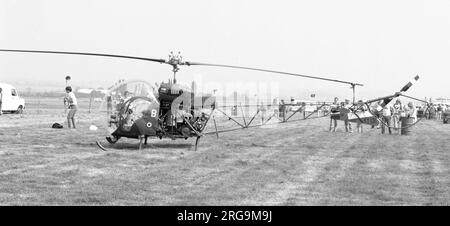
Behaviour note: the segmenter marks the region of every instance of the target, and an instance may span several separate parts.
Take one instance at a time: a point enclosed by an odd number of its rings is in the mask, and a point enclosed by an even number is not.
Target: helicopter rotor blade
[[[161,63],[167,63],[167,61],[163,59],[157,59],[141,57],[130,56],[122,55],[105,54],[99,53],[94,53],[76,52],[72,52],[52,51],[47,51],[29,50],[25,50],[5,49],[0,49],[0,52],[15,52],[30,53],[34,53],[55,54],[59,54],[74,55],[78,55],[97,56],[104,57],[123,58],[137,60],[149,61]]]
[[[291,73],[279,71],[256,68],[237,66],[220,64],[216,64],[193,62],[188,62],[174,61],[170,60],[149,58],[123,55],[107,54],[97,53],[75,52],[53,51],[29,50],[5,49],[0,49],[0,52],[13,52],[32,53],[55,54],[75,55],[96,56],[104,57],[121,58],[137,60],[156,62],[161,63],[168,64],[174,67],[174,71],[178,65],[197,66],[204,66],[219,67],[239,69],[250,70],[264,72],[280,74],[302,77],[320,80],[340,83],[349,84],[353,86],[363,86],[363,84],[340,80],[321,77]]]
[[[217,64],[204,63],[194,62],[185,62],[185,65],[192,66],[204,66],[221,67],[239,69],[249,70],[265,72],[272,73],[288,75],[302,77],[321,80],[340,83],[349,84],[353,86],[363,86],[363,84],[356,83],[352,82],[333,79],[321,77],[291,73],[272,70],[263,69],[247,67],[229,65]]]

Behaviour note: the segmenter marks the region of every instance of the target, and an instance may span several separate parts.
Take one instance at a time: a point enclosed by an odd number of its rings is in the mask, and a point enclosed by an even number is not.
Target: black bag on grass
[[[54,123],[52,126],[52,128],[59,129],[63,128],[63,126],[62,125],[58,123]]]

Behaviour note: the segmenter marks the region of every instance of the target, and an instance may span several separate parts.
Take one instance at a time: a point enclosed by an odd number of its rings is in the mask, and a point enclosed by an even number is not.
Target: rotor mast
[[[184,65],[183,60],[182,62],[182,57],[180,52],[179,51],[177,55],[174,55],[172,51],[171,51],[169,55],[169,61],[168,59],[167,64],[171,65],[173,67],[172,72],[173,70],[173,83],[176,84],[176,74],[179,70],[178,64],[179,65]]]

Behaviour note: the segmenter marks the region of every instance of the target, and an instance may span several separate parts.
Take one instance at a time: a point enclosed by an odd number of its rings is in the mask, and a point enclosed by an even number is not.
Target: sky
[[[167,58],[170,51],[180,52],[185,60],[199,62],[225,64],[269,69],[356,82],[365,85],[356,89],[357,99],[369,99],[391,94],[398,90],[416,75],[420,76],[419,81],[408,91],[408,95],[420,98],[429,97],[450,97],[450,61],[450,1],[380,1],[344,0],[338,1],[324,0],[312,1],[220,0],[123,1],[105,0],[36,0],[32,1],[0,0],[0,49],[20,49],[92,52],[129,55],[156,58]],[[71,85],[86,88],[108,87],[119,79],[143,79],[152,83],[172,78],[171,66],[142,61],[80,56],[45,55],[18,53],[0,53],[0,82],[11,83],[20,89],[45,90],[62,90],[65,84],[64,76],[72,76]],[[180,68],[177,79],[188,83],[194,79],[200,80],[204,89],[219,88],[219,92],[233,84],[274,87],[280,96],[294,96],[300,98],[307,98],[314,93],[318,99],[330,100],[335,96],[343,98],[352,96],[350,85],[289,76],[258,72],[197,66]]]

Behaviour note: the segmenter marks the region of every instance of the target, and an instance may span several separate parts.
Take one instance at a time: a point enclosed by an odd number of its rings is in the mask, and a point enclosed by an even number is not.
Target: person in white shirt
[[[341,110],[341,115],[344,121],[345,127],[346,132],[352,133],[353,132],[351,123],[349,122],[348,117],[348,113],[350,113],[352,105],[349,98],[345,98],[345,100],[343,108]]]
[[[412,118],[413,118],[414,122],[416,122],[417,116],[417,111],[415,107],[412,102],[409,102],[408,105],[407,110],[406,108],[407,117]]]
[[[260,107],[259,105],[259,110],[261,113],[261,123],[263,124],[265,119],[266,113],[267,110],[265,104],[264,106],[264,102],[261,102]]]
[[[440,104],[438,104],[437,109],[437,120],[442,120],[443,106]]]
[[[366,110],[366,108],[365,108],[363,100],[359,100],[357,103],[357,109],[359,109],[359,113],[362,114],[364,114]],[[357,123],[356,129],[357,127],[357,133],[363,133],[363,123],[361,119],[359,117]]]
[[[385,105],[382,111],[382,115],[381,132],[383,135],[385,132],[385,128],[387,125],[389,133],[390,134],[392,134],[391,127],[391,118],[393,110],[391,105]]]
[[[338,97],[335,97],[334,100],[333,104],[329,107],[331,107],[330,110],[331,111],[330,116],[330,122],[329,131],[332,132],[336,132],[337,124],[337,119],[341,118],[340,117],[339,110],[339,101]],[[334,122],[334,127],[333,125]]]
[[[381,112],[382,108],[381,105],[382,101],[381,99],[380,101],[372,103],[370,107],[369,105],[369,109],[374,115],[377,120],[376,119],[376,124],[372,124],[371,127],[373,130],[376,126],[376,129],[379,129],[380,127],[380,121],[382,120],[382,116],[380,110]]]
[[[65,89],[67,94],[66,97],[65,97],[68,103],[69,112],[67,116],[68,122],[68,128],[71,128],[71,124],[72,122],[73,128],[76,128],[75,121],[74,117],[77,110],[77,100],[74,93],[72,92],[72,88],[69,86],[68,85]]]
[[[393,126],[396,131],[399,127],[400,129],[400,117],[402,109],[402,104],[400,100],[398,99],[397,99],[393,107],[392,117],[393,121]]]

